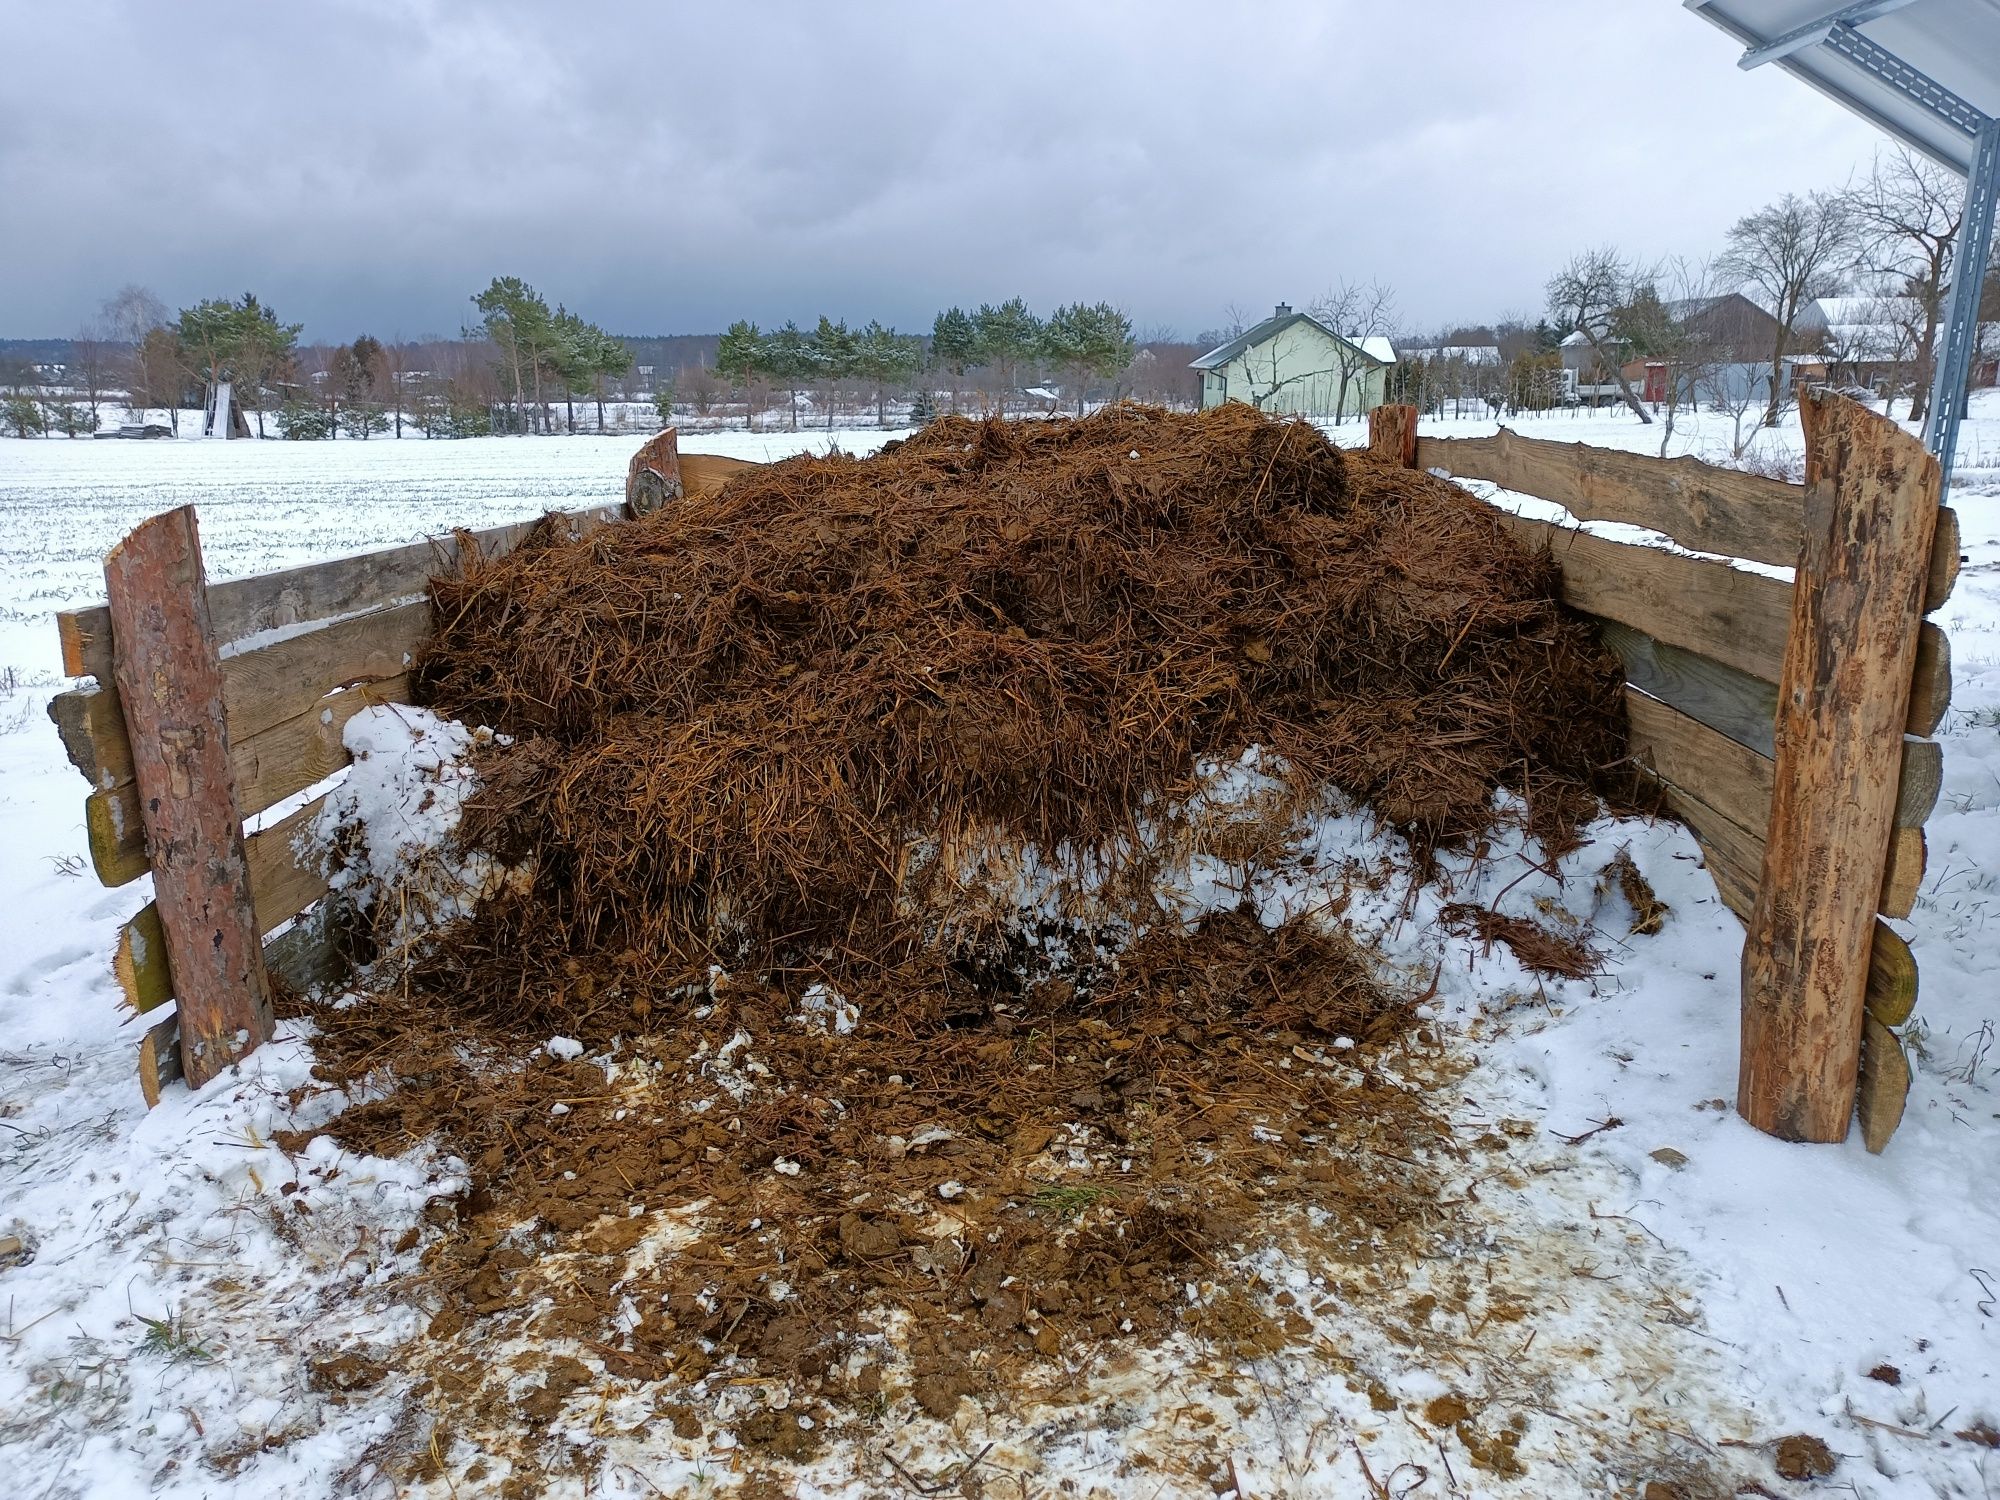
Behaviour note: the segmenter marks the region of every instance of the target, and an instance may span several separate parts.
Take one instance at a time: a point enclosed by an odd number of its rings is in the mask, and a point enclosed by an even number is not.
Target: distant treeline
[[[342,345],[301,345],[301,325],[286,323],[254,294],[205,300],[172,313],[147,289],[128,286],[106,302],[91,326],[74,338],[0,340],[0,421],[15,434],[94,432],[106,404],[159,413],[178,431],[183,409],[200,409],[215,423],[217,390],[228,385],[235,431],[297,439],[362,438],[414,429],[430,436],[578,430],[578,406],[605,431],[607,403],[648,402],[653,419],[725,422],[835,425],[841,414],[871,410],[877,424],[925,419],[943,406],[1047,411],[1125,396],[1187,404],[1197,390],[1186,364],[1200,349],[1164,338],[1141,344],[1124,313],[1107,302],[1066,304],[1040,317],[1020,299],[941,311],[926,333],[903,333],[874,319],[858,328],[822,315],[809,329],[792,320],[767,331],[744,319],[719,334],[618,336],[548,300],[519,277],[498,277],[470,299],[477,315],[456,338],[385,341],[368,334]]]

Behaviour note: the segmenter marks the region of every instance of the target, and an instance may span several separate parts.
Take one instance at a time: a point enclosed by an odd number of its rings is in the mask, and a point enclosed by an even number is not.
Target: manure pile
[[[359,1098],[323,1132],[370,1154],[430,1143],[466,1163],[468,1190],[425,1238],[424,1269],[403,1291],[430,1316],[428,1335],[378,1361],[408,1373],[405,1466],[431,1478],[444,1432],[512,1465],[517,1493],[602,1460],[605,1424],[777,1466],[964,1414],[968,1396],[997,1419],[1092,1399],[1094,1372],[1164,1358],[1180,1375],[1327,1343],[1323,1323],[1456,1232],[1443,1181],[1462,1148],[1430,1094],[1457,1059],[1326,911],[1267,928],[1252,910],[1212,911],[1188,930],[1149,917],[1149,880],[1182,840],[1232,862],[1272,861],[1330,784],[1431,850],[1479,839],[1501,786],[1520,792],[1545,843],[1573,842],[1598,770],[1621,756],[1617,669],[1555,602],[1558,577],[1451,484],[1339,453],[1314,429],[1232,406],[1194,416],[1123,405],[1074,422],[940,421],[876,458],[797,458],[572,544],[551,533],[436,584],[437,633],[418,670],[432,707],[515,738],[488,751],[460,836],[522,875],[360,1005],[319,1004],[316,1077]],[[1102,854],[1110,940],[1038,913],[1076,962],[1029,964],[1018,929],[966,911],[953,862],[1003,845]],[[1208,827],[1174,812],[1252,745],[1290,779],[1272,804]],[[1244,1256],[1273,1242],[1311,1259],[1319,1292],[1283,1291]],[[1467,1447],[1509,1465],[1519,1430],[1469,1416]],[[1387,1371],[1355,1370],[1380,1409]]]
[[[625,1030],[713,965],[859,982],[891,972],[926,987],[985,984],[1019,964],[1018,937],[965,910],[954,874],[975,851],[1007,846],[1097,857],[1125,932],[1144,927],[1158,836],[1137,836],[1197,791],[1199,764],[1262,745],[1302,802],[1329,785],[1366,804],[1422,851],[1466,844],[1491,825],[1496,787],[1525,796],[1536,833],[1559,849],[1593,810],[1592,779],[1622,755],[1621,672],[1557,602],[1557,570],[1514,544],[1486,508],[1445,481],[1336,451],[1316,429],[1233,405],[1195,415],[1123,404],[1075,422],[943,420],[874,457],[799,458],[751,471],[716,493],[570,543],[550,532],[435,585],[437,634],[417,666],[422,702],[517,738],[467,813],[466,840],[534,873],[428,962],[434,974],[500,1016],[584,1034]]]

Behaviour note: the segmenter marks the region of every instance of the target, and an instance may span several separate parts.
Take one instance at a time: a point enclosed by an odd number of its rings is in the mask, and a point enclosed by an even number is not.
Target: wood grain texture
[[[1629,685],[1626,700],[1631,753],[1646,769],[1693,792],[1746,829],[1760,832],[1768,826],[1774,761]],[[1892,846],[1882,911],[1896,917],[1907,913],[1892,910],[1890,891],[1902,892],[1913,869],[1921,873],[1920,833],[1942,790],[1942,753],[1937,741],[1903,738],[1893,823],[1899,834]]]
[[[326,879],[317,870],[317,861],[300,857],[292,846],[324,807],[326,798],[322,795],[245,840],[253,899],[260,933],[269,933],[319,900],[327,891]]]
[[[1866,1008],[1868,1014],[1884,1025],[1899,1026],[1907,1022],[1915,1008],[1919,989],[1918,964],[1907,942],[1885,923],[1878,920],[1871,948]]]
[[[1769,816],[1774,762],[1684,714],[1629,687],[1626,693],[1629,751],[1637,763],[1655,776],[1692,794],[1741,829],[1760,836]]]
[[[1666,459],[1597,447],[1525,438],[1505,428],[1495,437],[1421,440],[1417,445],[1416,466],[1494,483],[1505,489],[1558,503],[1579,519],[1618,522],[1657,531],[1692,550],[1789,567],[1796,563],[1802,534],[1803,487],[1707,464],[1691,457]]]
[[[164,1087],[184,1078],[178,1016],[170,1016],[146,1030],[141,1039],[138,1050],[138,1072],[142,1095],[149,1109],[158,1106]]]
[[[131,781],[134,775],[129,742],[116,692],[96,684],[53,695],[47,708],[71,763],[98,790],[108,789]]]
[[[167,962],[165,936],[160,923],[157,905],[150,902],[121,928],[113,959],[113,972],[121,992],[122,1005],[136,1014],[145,1014],[172,999],[172,981]]]
[[[1880,416],[1840,397],[1807,394],[1814,443],[1802,555],[1780,685],[1774,792],[1758,892],[1744,947],[1739,1111],[1752,1125],[1787,1140],[1834,1142],[1844,1139],[1852,1120],[1872,939],[1884,894],[1921,606],[1938,508],[1938,465],[1917,441]]]
[[[86,797],[84,806],[86,842],[94,873],[101,884],[115,889],[148,873],[151,867],[148,857],[142,801],[138,785],[134,783],[108,791],[93,792]]]
[[[1668,645],[1616,621],[1601,620],[1599,626],[1600,641],[1622,661],[1630,684],[1739,744],[1768,757],[1774,748],[1776,685],[1678,647]]]
[[[1948,600],[1955,586],[1962,560],[1962,540],[1958,516],[1951,507],[1940,507],[1932,550],[1931,565],[1926,579],[1923,608],[1925,613],[1933,613]]]
[[[375,609],[427,596],[430,577],[456,566],[460,543],[454,535],[217,583],[210,590],[212,623],[218,642],[226,647],[262,633]],[[102,685],[111,682],[112,624],[105,605],[60,612],[57,619],[66,675],[96,677]],[[541,518],[469,532],[482,555],[499,555],[514,548]],[[577,536],[621,518],[622,502],[560,514]]]
[[[1864,1019],[1864,1032],[1860,1053],[1856,1110],[1866,1149],[1872,1154],[1882,1153],[1903,1117],[1913,1075],[1897,1036],[1871,1014]]]
[[[403,673],[336,692],[312,702],[304,712],[250,736],[239,745],[232,739],[232,763],[237,779],[239,804],[246,817],[261,812],[337,772],[351,761],[343,741],[345,725],[363,709],[385,703],[409,703],[411,691],[410,676]]]
[[[643,444],[629,461],[625,487],[625,508],[628,515],[635,518],[648,515],[683,497],[683,487],[679,464],[677,431],[670,426]]]
[[[1562,570],[1565,601],[1578,610],[1637,629],[1659,642],[1678,647],[1769,683],[1777,682],[1790,620],[1790,585],[1715,561],[1609,540],[1575,529],[1495,510],[1503,526],[1530,550],[1548,549]]]
[[[743,470],[759,466],[755,461],[710,454],[680,454],[679,461],[684,494],[691,497],[712,494]]]
[[[1417,433],[1419,413],[1415,406],[1404,404],[1378,406],[1369,413],[1369,451],[1380,460],[1400,468],[1415,468],[1418,464],[1419,443]]]
[[[158,911],[178,1006],[185,1074],[197,1089],[272,1035],[271,995],[250,893],[223,712],[223,675],[209,618],[198,534],[192,506],[146,520],[106,555],[105,576],[116,647],[113,668],[132,743]]]
[[[1936,732],[1950,706],[1952,685],[1949,638],[1941,628],[1926,619],[1919,628],[1905,728],[1906,733],[1920,737],[1929,736]]]
[[[1927,844],[1921,828],[1891,830],[1881,890],[1876,908],[1883,915],[1903,920],[1911,914],[1927,866]]]

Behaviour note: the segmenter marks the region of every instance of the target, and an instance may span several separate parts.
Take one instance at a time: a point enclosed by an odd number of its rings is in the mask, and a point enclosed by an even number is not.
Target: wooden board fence
[[[1892,1030],[1914,1012],[1919,970],[1908,945],[1885,920],[1910,915],[1925,871],[1924,823],[1938,799],[1943,766],[1932,734],[1950,703],[1950,658],[1945,634],[1924,617],[1948,599],[1960,565],[1957,517],[1940,505],[1932,467],[1914,439],[1850,402],[1831,397],[1806,402],[1809,487],[1737,473],[1687,458],[1669,460],[1525,438],[1412,439],[1414,411],[1378,412],[1370,421],[1374,456],[1560,504],[1575,522],[1614,522],[1661,534],[1654,546],[1502,511],[1502,526],[1527,546],[1547,549],[1562,569],[1566,603],[1599,621],[1601,640],[1625,664],[1633,765],[1657,787],[1665,809],[1692,829],[1723,902],[1746,923],[1739,1110],[1758,1127],[1793,1140],[1842,1140],[1861,1096],[1865,1143],[1879,1151],[1891,1133],[1909,1075]],[[1731,561],[1793,567],[1789,584]]]
[[[1631,764],[1695,835],[1723,902],[1749,924],[1744,999],[1746,1061],[1740,1109],[1761,1127],[1801,1138],[1840,1139],[1861,1095],[1870,1150],[1887,1141],[1908,1075],[1893,1030],[1911,1017],[1919,989],[1916,957],[1884,919],[1908,914],[1924,870],[1923,824],[1938,796],[1942,763],[1931,734],[1950,700],[1948,642],[1922,615],[1944,603],[1957,573],[1958,530],[1901,438],[1835,401],[1811,407],[1810,489],[1681,459],[1669,461],[1517,436],[1443,440],[1420,437],[1413,408],[1383,408],[1371,416],[1372,455],[1555,502],[1577,521],[1626,523],[1665,538],[1652,546],[1495,509],[1506,532],[1560,564],[1566,603],[1598,621],[1602,641],[1626,667]],[[428,580],[470,545],[491,556],[518,544],[526,522],[205,587],[220,708],[205,781],[226,791],[224,824],[240,842],[245,920],[273,973],[296,981],[325,973],[329,958],[310,918],[325,882],[292,845],[321,804],[296,801],[347,764],[341,728],[368,704],[408,699],[410,658],[429,632]],[[155,871],[159,833],[143,754],[116,670],[120,631],[107,608],[71,611],[58,618],[67,670],[98,683],[60,695],[50,707],[72,759],[92,784],[86,812],[93,862],[107,884]],[[113,968],[135,1014],[177,1009],[145,1033],[139,1071],[149,1097],[184,1068],[189,1036],[215,1034],[188,979],[198,963],[187,921],[156,897],[122,932]],[[575,535],[721,485],[739,462],[679,455],[671,433],[634,455],[625,502],[567,516]],[[1875,568],[1892,583],[1862,616],[1837,612]],[[1843,679],[1842,631],[1869,633],[1868,671]],[[1860,810],[1827,819],[1825,809],[1865,788]],[[1790,583],[1732,560],[1796,569]],[[243,836],[244,818],[284,814]],[[1803,1025],[1817,1041],[1791,1046]]]
[[[165,1083],[184,1076],[196,1087],[269,1033],[266,971],[296,985],[326,976],[333,957],[310,913],[327,890],[323,874],[294,845],[323,805],[324,796],[287,806],[350,763],[341,735],[348,721],[366,706],[410,700],[410,660],[430,632],[429,578],[456,565],[466,546],[487,557],[511,551],[537,522],[521,522],[214,584],[201,577],[192,513],[180,510],[144,523],[107,561],[108,605],[64,612],[56,618],[67,673],[97,681],[55,696],[49,710],[71,760],[91,784],[85,819],[91,857],[100,881],[111,886],[153,874],[156,894],[121,931],[111,963],[126,1005],[136,1016],[174,1009],[144,1033],[138,1060],[142,1088],[151,1102]],[[215,921],[193,916],[169,888],[185,850],[195,847],[225,851],[234,989],[201,985],[215,965]],[[660,499],[713,491],[744,463],[715,456],[681,455],[670,431],[646,445],[643,484]],[[176,704],[190,692],[211,690],[199,764],[172,748],[186,739],[186,725],[154,725],[153,684],[168,683]],[[137,592],[128,578],[136,548],[162,536],[186,541],[179,567]],[[624,517],[626,504],[606,504],[561,517],[573,537]],[[208,820],[195,835],[168,817],[191,799]],[[191,796],[166,804],[155,792],[162,775],[185,782]],[[190,623],[169,639],[157,626],[178,599]],[[125,643],[167,652],[159,661],[141,655],[120,675]],[[164,773],[154,769],[161,744],[175,760]],[[283,814],[254,827],[248,822],[275,809]]]

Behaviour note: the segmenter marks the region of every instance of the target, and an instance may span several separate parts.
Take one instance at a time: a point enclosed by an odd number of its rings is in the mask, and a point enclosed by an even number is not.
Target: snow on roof
[[[1311,315],[1282,306],[1279,312],[1246,330],[1235,338],[1190,362],[1190,368],[1204,370],[1222,367],[1246,350],[1266,342],[1300,323],[1304,323],[1326,337],[1359,349],[1372,360],[1385,365],[1396,363],[1396,353],[1390,340],[1380,336],[1341,335]]]

